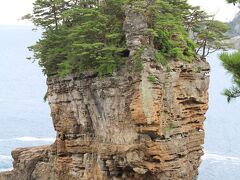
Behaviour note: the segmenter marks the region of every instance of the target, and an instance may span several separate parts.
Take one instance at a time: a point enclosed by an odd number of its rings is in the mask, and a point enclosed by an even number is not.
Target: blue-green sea
[[[43,98],[47,88],[45,81],[46,77],[44,77],[36,62],[35,64],[25,58],[32,55],[28,50],[27,47],[33,44],[40,37],[40,33],[34,32],[32,31],[32,27],[10,26],[0,26],[0,170],[4,169],[8,169],[12,167],[12,160],[10,155],[12,150],[18,147],[26,147],[52,143],[54,139],[55,134],[50,116],[50,111],[47,103],[44,103]]]

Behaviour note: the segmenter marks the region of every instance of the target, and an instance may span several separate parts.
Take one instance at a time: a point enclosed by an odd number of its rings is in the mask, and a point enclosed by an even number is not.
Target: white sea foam
[[[11,156],[1,155],[0,156],[0,161],[3,160],[11,160],[13,158]]]
[[[0,172],[8,171],[12,171],[14,169],[12,168],[7,168],[5,169],[0,169]]]
[[[25,137],[14,138],[14,140],[22,141],[27,142],[42,141],[49,142],[53,142],[56,140],[53,138],[44,138],[30,137],[27,136]]]
[[[11,167],[12,161],[13,161],[11,156],[1,155],[0,156],[0,172],[5,171],[9,171],[13,169],[8,168],[6,167]]]
[[[214,163],[217,162],[215,163],[220,162],[226,163],[239,164],[240,166],[240,157],[229,156],[227,155],[223,155],[212,153],[207,153],[209,152],[205,153],[203,157],[202,156],[202,160],[205,160],[210,161]]]

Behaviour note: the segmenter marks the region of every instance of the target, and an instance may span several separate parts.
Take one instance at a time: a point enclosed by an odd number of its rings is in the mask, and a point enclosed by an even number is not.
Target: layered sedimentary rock
[[[50,147],[43,147],[19,149],[13,152],[14,164],[14,170],[0,175],[1,180],[9,179],[28,180],[39,179],[74,180],[97,179],[101,180],[114,179],[147,179],[176,180],[183,179],[190,180],[197,177],[201,157],[203,153],[202,146],[204,139],[203,123],[205,119],[204,115],[208,107],[208,88],[209,80],[208,76],[209,66],[205,61],[197,60],[191,63],[171,60],[166,67],[154,62],[154,51],[151,47],[145,48],[141,58],[143,65],[142,72],[136,73],[131,71],[131,58],[135,51],[148,41],[143,32],[147,29],[147,24],[142,15],[131,10],[131,5],[126,9],[126,19],[124,25],[127,43],[130,55],[127,67],[122,69],[109,77],[100,78],[91,72],[76,76],[72,75],[65,78],[48,78],[48,99],[55,129],[57,133],[56,142]]]
[[[13,151],[12,154],[14,160],[13,167],[14,165],[14,170],[10,172],[1,173],[0,175],[0,179],[13,180],[26,180],[39,179],[44,180],[51,179],[52,166],[50,158],[50,149],[52,149],[48,146],[40,146],[42,147],[26,148],[20,148]]]

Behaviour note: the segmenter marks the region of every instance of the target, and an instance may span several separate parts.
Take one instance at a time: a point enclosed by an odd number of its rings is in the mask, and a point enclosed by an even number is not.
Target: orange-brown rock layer
[[[71,78],[65,80],[53,79],[48,82],[49,88],[49,100],[52,112],[55,128],[58,133],[56,144],[56,158],[54,168],[59,177],[74,179],[112,179],[116,178],[123,179],[192,179],[197,176],[198,169],[200,162],[200,158],[203,153],[201,145],[204,143],[204,133],[203,129],[204,115],[207,109],[208,95],[207,97],[208,81],[208,77],[206,73],[210,70],[208,66],[205,62],[197,61],[191,64],[177,62],[173,62],[169,64],[168,70],[161,69],[154,63],[145,63],[144,72],[138,77],[134,77],[127,73],[121,75],[121,76],[106,78],[102,80],[98,78],[86,77],[79,80]],[[154,74],[156,78],[156,82],[150,82],[148,78],[149,73]],[[195,70],[196,67],[201,68],[201,72]]]
[[[134,77],[127,73],[118,76],[101,79],[89,75],[79,79],[72,77],[61,79],[52,79],[48,81],[48,95],[55,129],[57,133],[57,139],[54,146],[29,149],[20,149],[13,152],[13,156],[15,161],[13,175],[19,179],[58,179],[62,180],[71,179],[149,179],[192,179],[197,176],[198,169],[202,152],[202,145],[204,141],[204,133],[203,129],[204,115],[207,109],[208,97],[207,93],[208,85],[208,77],[206,73],[210,70],[208,66],[204,61],[196,61],[190,64],[178,62],[172,62],[166,70],[162,69],[154,63],[144,63],[144,70],[140,76]],[[148,77],[149,73],[154,74],[156,78],[156,82],[149,82]],[[50,177],[45,177],[47,171]],[[202,71],[195,71],[196,67]],[[11,179],[9,174],[7,179]]]

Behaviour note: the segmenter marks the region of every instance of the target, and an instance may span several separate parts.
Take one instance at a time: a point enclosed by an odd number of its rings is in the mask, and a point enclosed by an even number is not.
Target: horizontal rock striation
[[[204,141],[203,123],[208,101],[207,91],[208,87],[208,77],[206,73],[210,70],[205,62],[196,62],[192,64],[178,63],[174,62],[168,65],[171,68],[166,71],[160,69],[154,64],[148,63],[144,64],[144,70],[139,78],[133,77],[126,73],[121,76],[106,78],[102,80],[98,78],[86,77],[80,80],[70,78],[62,80],[54,79],[48,82],[49,88],[49,99],[55,128],[58,133],[56,144],[56,157],[55,166],[58,177],[67,176],[62,179],[69,177],[72,179],[88,179],[92,178],[99,179],[112,179],[116,178],[125,179],[191,179],[197,176],[197,169],[199,166],[201,154],[203,154],[201,145]],[[154,74],[157,80],[153,83],[148,80],[149,73]],[[201,68],[201,72],[196,72],[195,67]]]
[[[179,62],[172,62],[166,70],[162,69],[154,63],[148,62],[144,64],[144,69],[140,76],[134,77],[127,73],[118,76],[101,79],[88,75],[80,79],[76,77],[70,77],[62,79],[55,78],[48,81],[48,95],[55,129],[57,133],[57,139],[54,146],[15,150],[13,154],[14,160],[14,168],[12,177],[7,173],[6,179],[25,179],[103,179],[192,179],[197,176],[200,158],[203,153],[201,145],[204,141],[204,133],[203,129],[204,115],[207,109],[208,96],[207,95],[209,66],[201,60],[190,64]],[[156,82],[149,82],[148,74],[155,74]]]
[[[198,60],[188,63],[171,60],[166,67],[154,62],[154,49],[146,47],[141,57],[143,67],[141,72],[137,73],[130,71],[132,64],[128,60],[128,66],[110,77],[99,78],[94,73],[85,73],[79,76],[71,76],[64,78],[48,78],[48,99],[54,126],[57,133],[56,142],[50,147],[39,147],[27,149],[19,149],[13,152],[14,162],[14,170],[0,175],[0,180],[48,180],[88,180],[135,179],[144,180],[148,179],[175,180],[183,179],[190,180],[197,177],[201,157],[203,153],[202,148],[204,141],[204,134],[203,125],[208,105],[208,100],[209,66],[207,62]],[[130,5],[126,11],[126,18],[123,29],[126,33],[127,45],[130,52],[129,60],[139,48],[145,43],[150,43],[143,33],[148,27],[143,16],[133,11]]]
[[[50,158],[50,147],[48,146],[40,146],[42,147],[26,148],[21,148],[17,149],[12,152],[12,156],[14,160],[13,167],[14,167],[13,171],[9,172],[0,173],[0,179],[3,180],[30,180],[37,179],[46,180],[51,179],[52,167],[51,161]]]

